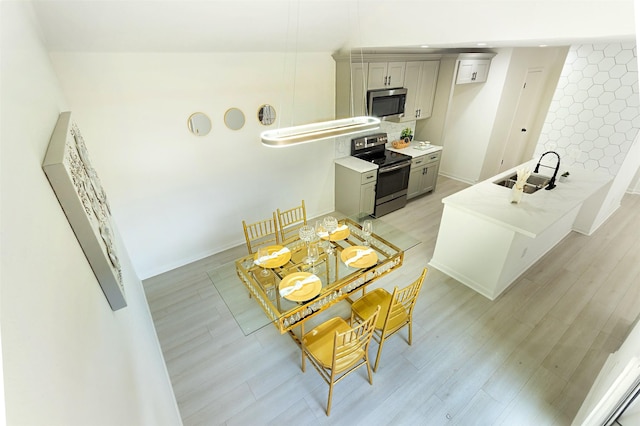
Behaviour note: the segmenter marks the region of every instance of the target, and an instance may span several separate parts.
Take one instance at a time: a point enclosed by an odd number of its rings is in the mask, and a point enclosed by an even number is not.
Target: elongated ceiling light
[[[341,136],[353,134],[369,130],[380,128],[380,119],[376,117],[360,116],[295,126],[288,127],[265,131],[261,133],[261,138],[262,144],[271,147],[283,147],[326,139]],[[297,0],[294,67],[293,92],[292,101],[295,101],[295,68],[297,64],[298,42],[300,19],[300,0]],[[289,20],[291,21],[291,10],[289,10]],[[296,110],[292,105],[292,110]]]
[[[261,134],[262,144],[271,147],[282,147],[305,143],[329,138],[357,133],[368,130],[377,129],[380,125],[380,119],[376,117],[361,116],[309,124],[302,125],[266,131]]]

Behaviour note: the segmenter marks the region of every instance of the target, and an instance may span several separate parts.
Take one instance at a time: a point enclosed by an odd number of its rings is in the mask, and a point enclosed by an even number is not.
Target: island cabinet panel
[[[579,205],[543,233],[533,238],[480,217],[475,216],[455,207],[445,205],[434,255],[430,264],[493,301],[523,273],[571,232],[573,223],[580,209]]]
[[[443,199],[444,209],[431,265],[492,300],[496,298],[524,272],[572,231],[592,233],[599,225],[597,212],[601,210],[612,181],[611,176],[599,174],[587,170],[571,169],[571,178],[566,182],[560,182],[551,190],[540,189],[530,194],[524,193],[520,203],[510,203],[511,189],[495,184],[522,167],[533,171],[536,161],[531,161]]]

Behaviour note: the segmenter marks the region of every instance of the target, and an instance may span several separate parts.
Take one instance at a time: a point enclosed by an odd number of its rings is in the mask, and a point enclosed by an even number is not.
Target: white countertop
[[[426,149],[421,149],[419,146],[419,141],[412,141],[410,145],[406,148],[398,149],[391,147],[391,145],[387,146],[387,150],[391,151],[409,155],[413,158],[421,156],[430,154],[442,150],[442,146],[435,145],[431,145]]]
[[[534,238],[565,215],[571,211],[612,180],[611,176],[582,169],[574,169],[561,166],[556,181],[556,187],[551,190],[541,189],[532,194],[523,194],[521,202],[517,204],[510,203],[511,189],[492,183],[509,175],[526,166],[530,171],[536,167],[537,159],[531,161],[488,179],[443,199],[444,204],[456,207]],[[559,175],[568,170],[571,174],[566,182],[559,182]],[[540,174],[551,176],[553,171],[546,168],[540,168]]]
[[[360,173],[365,173],[379,168],[376,164],[351,156],[347,156],[335,159],[335,163],[351,169]],[[392,148],[390,145],[385,148],[390,151],[397,152],[411,156],[413,158],[430,154],[442,150],[442,146],[432,145],[427,149],[419,149],[419,141],[413,141],[408,147],[401,149]]]
[[[342,158],[335,159],[335,163],[336,163],[360,173],[365,173],[374,170],[378,169],[378,165],[352,156],[340,157]]]

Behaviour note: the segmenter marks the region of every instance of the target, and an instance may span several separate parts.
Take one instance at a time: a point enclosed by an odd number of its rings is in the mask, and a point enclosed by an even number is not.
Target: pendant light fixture
[[[377,129],[380,125],[380,120],[375,117],[362,116],[343,119],[314,123],[266,131],[261,134],[261,138],[263,145],[274,147],[282,147],[305,143],[341,136],[353,134],[369,130]]]
[[[270,130],[265,131],[261,133],[261,140],[263,145],[271,147],[284,147],[342,136],[354,134],[369,130],[373,130],[380,127],[380,119],[376,117],[363,116],[355,117],[313,123]],[[300,14],[299,15],[300,6],[298,1],[295,55],[294,63],[297,63],[298,38]],[[295,98],[295,65],[293,81],[294,79],[293,98]]]

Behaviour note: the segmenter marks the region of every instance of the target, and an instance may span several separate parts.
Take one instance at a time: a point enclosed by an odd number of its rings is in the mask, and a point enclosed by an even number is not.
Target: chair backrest
[[[249,254],[257,252],[258,248],[263,246],[280,244],[277,225],[276,215],[274,211],[271,218],[250,224],[247,224],[244,220],[242,221],[246,243]]]
[[[414,307],[425,278],[428,268],[424,268],[422,274],[416,281],[401,289],[395,286],[391,301],[383,327],[385,334],[396,331],[406,324],[411,321]]]
[[[277,209],[277,214],[280,236],[280,241],[284,244],[288,243],[294,240],[298,237],[298,231],[300,227],[307,224],[306,210],[304,200],[302,200],[301,205],[295,207],[284,211]]]
[[[334,372],[340,372],[348,369],[361,360],[368,354],[368,347],[375,330],[375,326],[380,310],[379,305],[372,316],[348,330],[344,332],[336,332],[334,340],[334,348],[332,364],[332,369]]]

